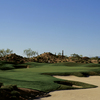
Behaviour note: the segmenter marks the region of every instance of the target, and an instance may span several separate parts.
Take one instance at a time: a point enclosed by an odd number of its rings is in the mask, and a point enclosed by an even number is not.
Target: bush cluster
[[[20,93],[16,90],[18,90],[17,85],[9,85],[3,86],[3,83],[0,83],[0,100],[19,100]]]
[[[1,66],[0,64],[0,69],[3,70],[9,70],[14,69],[14,68],[12,64],[2,64]]]

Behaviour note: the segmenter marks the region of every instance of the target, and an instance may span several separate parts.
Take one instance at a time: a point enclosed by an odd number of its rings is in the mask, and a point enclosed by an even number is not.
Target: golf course
[[[48,93],[52,91],[61,90],[79,89],[95,88],[99,86],[97,86],[92,84],[89,84],[77,81],[68,80],[60,79],[53,77],[53,75],[66,76],[74,75],[75,76],[81,77],[85,77],[97,75],[100,75],[100,64],[96,64],[90,63],[87,64],[81,63],[65,62],[61,63],[44,63],[30,62],[26,62],[28,63],[20,64],[15,65],[18,66],[27,65],[30,67],[28,68],[20,68],[18,67],[14,68],[14,64],[5,64],[5,68],[7,68],[10,70],[0,70],[0,83],[4,83],[2,84],[7,85],[13,84],[11,85],[17,85],[17,87],[24,88],[26,88],[36,90],[42,91],[46,93]],[[77,86],[81,86],[81,88],[79,87]],[[76,86],[78,87],[75,87]]]

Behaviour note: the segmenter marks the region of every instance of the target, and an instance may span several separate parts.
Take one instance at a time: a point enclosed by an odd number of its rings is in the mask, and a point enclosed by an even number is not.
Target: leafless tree
[[[33,52],[30,48],[26,50],[24,50],[24,52],[27,56],[27,57],[31,58],[29,57],[34,55],[34,57],[37,53],[38,56],[38,52],[34,51]]]
[[[13,51],[12,49],[10,52],[10,49],[5,50],[3,49],[1,50],[0,51],[0,57],[4,57],[5,56],[12,53]]]

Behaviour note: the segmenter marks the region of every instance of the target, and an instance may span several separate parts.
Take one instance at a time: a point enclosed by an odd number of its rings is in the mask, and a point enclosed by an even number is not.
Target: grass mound
[[[85,67],[100,67],[100,64],[97,64],[92,63],[85,65]]]
[[[33,66],[34,68],[37,67],[41,67],[47,65],[47,63],[42,63],[32,62],[28,62],[24,64],[17,64],[17,66],[24,65],[29,65],[31,69]]]
[[[69,67],[74,66],[80,66],[85,64],[80,63],[68,62],[61,62],[63,63],[58,63],[50,64],[50,66],[71,66]]]
[[[68,66],[80,66],[85,64],[82,63],[78,63],[70,62],[66,62],[64,63],[63,64],[63,65]]]
[[[60,88],[59,86],[58,90],[63,90],[68,89],[66,90],[73,89],[83,89],[90,88],[94,88],[99,87],[94,85],[93,85],[81,82],[73,81],[65,80],[67,81],[56,81],[54,82],[60,84]],[[77,87],[74,87],[75,86]]]
[[[0,69],[3,70],[9,70],[14,69],[13,64],[2,64],[1,66],[0,64]]]

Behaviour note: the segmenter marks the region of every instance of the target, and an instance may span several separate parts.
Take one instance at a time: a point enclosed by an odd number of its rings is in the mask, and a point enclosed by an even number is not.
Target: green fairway
[[[100,71],[100,64],[86,64],[70,63],[59,63],[55,64],[43,63],[29,62],[31,63],[20,64],[23,65],[30,65],[30,68],[24,68],[8,70],[0,70],[0,82],[2,82],[5,84],[3,85],[15,84],[19,87],[25,88],[29,88],[38,90],[46,92],[48,92],[59,89],[70,89],[74,87],[72,87],[63,85],[55,83],[54,81],[63,81],[65,80],[55,78],[49,75],[44,75],[41,73],[46,73],[50,74],[51,72],[51,75],[60,75],[66,73],[67,76],[67,73],[70,73],[75,75],[76,72],[76,76],[80,75],[80,74],[84,75],[81,73],[86,72],[84,73]],[[85,87],[82,88],[84,88],[97,87],[93,85],[88,85],[88,83],[86,87],[86,85],[85,83]],[[80,83],[81,85],[84,83]],[[79,84],[78,81],[77,84]]]

